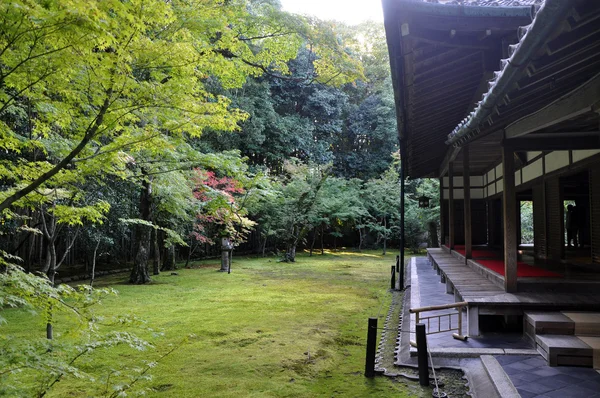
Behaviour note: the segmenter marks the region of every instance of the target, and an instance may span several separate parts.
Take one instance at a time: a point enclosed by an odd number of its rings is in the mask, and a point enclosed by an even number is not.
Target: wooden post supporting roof
[[[591,250],[592,262],[597,264],[600,263],[600,166],[595,166],[590,169],[589,175],[590,187],[589,195],[590,193],[590,213],[591,221],[590,219],[591,231]]]
[[[504,186],[503,190],[504,242],[505,284],[505,291],[513,293],[517,291],[517,233],[516,229],[517,221],[516,195],[515,184],[515,168],[514,153],[511,147],[502,146],[502,159]]]
[[[469,147],[467,146],[462,148],[463,154],[463,178],[464,200],[464,225],[465,247],[465,260],[472,258],[472,239],[471,216],[470,182],[469,157]]]
[[[449,238],[448,247],[452,250],[454,250],[455,240],[455,223],[454,200],[453,168],[453,164],[454,163],[450,162],[448,168],[449,187],[448,204],[449,234]]]
[[[440,215],[440,247],[446,244],[445,237],[445,231],[444,208],[444,187],[443,178],[439,178],[439,193]]]

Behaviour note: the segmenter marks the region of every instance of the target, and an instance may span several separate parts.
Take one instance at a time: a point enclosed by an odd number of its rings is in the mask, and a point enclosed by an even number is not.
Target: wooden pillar
[[[545,180],[545,199],[546,221],[547,253],[548,260],[559,261],[564,257],[564,207],[562,190],[559,177],[553,177]]]
[[[495,230],[496,226],[495,225],[496,221],[495,217],[495,211],[494,200],[488,200],[487,203],[488,225],[488,236],[487,243],[489,248],[495,245]]]
[[[504,241],[505,284],[505,292],[517,292],[517,230],[516,232],[517,220],[515,177],[514,152],[510,147],[502,146],[502,153],[503,175],[504,186],[503,193]]]
[[[589,170],[589,179],[590,183],[589,187],[590,201],[590,217],[591,235],[590,237],[592,262],[596,264],[600,263],[600,165],[596,165]]]
[[[464,200],[464,225],[465,247],[465,258],[468,259],[472,258],[472,239],[471,216],[470,182],[469,147],[465,146],[462,150],[463,154],[463,178]]]
[[[454,175],[453,170],[453,162],[450,162],[448,167],[449,187],[448,203],[449,209],[448,213],[449,225],[449,238],[448,247],[452,250],[454,250],[455,240],[455,223],[454,200],[454,188],[453,179]]]
[[[439,193],[440,215],[440,240],[441,244],[440,247],[446,244],[445,238],[445,234],[444,229],[445,231],[444,209],[444,189],[443,178],[442,176],[439,180]]]
[[[533,218],[534,240],[534,256],[536,260],[545,260],[547,251],[546,232],[546,221],[545,198],[545,187],[544,182],[539,183],[532,187],[533,198]]]

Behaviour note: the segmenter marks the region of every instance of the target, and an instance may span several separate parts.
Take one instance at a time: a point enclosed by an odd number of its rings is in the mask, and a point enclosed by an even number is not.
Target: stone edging
[[[517,390],[497,360],[492,355],[482,355],[481,358],[482,363],[496,390],[501,397],[518,397],[520,396]]]

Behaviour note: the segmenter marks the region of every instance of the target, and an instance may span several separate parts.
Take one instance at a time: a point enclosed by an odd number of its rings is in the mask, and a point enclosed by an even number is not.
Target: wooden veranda
[[[476,314],[520,315],[525,309],[548,308],[586,310],[600,310],[600,141],[600,2],[592,0],[500,1],[446,1],[384,0],[385,25],[394,85],[403,168],[409,178],[439,178],[441,211],[440,229],[445,248],[428,250],[430,259],[459,300],[465,300]],[[533,244],[521,241],[520,205],[531,201],[533,209]],[[578,237],[577,249],[566,248],[566,204],[573,205],[569,230]],[[476,315],[469,325],[471,333],[478,333],[478,319]]]

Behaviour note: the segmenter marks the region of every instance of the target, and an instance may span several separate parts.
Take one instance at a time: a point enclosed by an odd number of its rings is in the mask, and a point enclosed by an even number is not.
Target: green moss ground
[[[143,287],[124,284],[125,274],[99,280],[98,286],[112,286],[120,292],[119,296],[105,300],[98,312],[106,314],[133,314],[146,320],[149,326],[164,330],[164,336],[153,340],[158,349],[139,353],[121,347],[108,354],[98,355],[84,365],[101,375],[123,364],[138,364],[143,360],[154,360],[187,335],[193,333],[196,337],[164,359],[152,370],[153,380],[139,383],[150,388],[149,395],[160,397],[398,397],[412,396],[404,384],[382,377],[370,380],[363,377],[367,318],[378,315],[382,325],[392,299],[388,291],[390,266],[394,263],[394,255],[381,256],[378,252],[353,253],[340,252],[310,257],[302,253],[295,263],[279,263],[273,258],[235,258],[230,275],[215,271],[220,267],[216,260],[193,263],[193,269],[179,269],[176,276],[165,273],[153,278],[154,282]],[[9,324],[3,327],[5,332],[20,334],[44,333],[43,327],[23,314],[15,312],[8,314]],[[78,380],[65,379],[55,386],[50,396],[57,397],[71,396],[76,397],[97,396]],[[55,332],[60,333],[62,327],[58,322]]]

